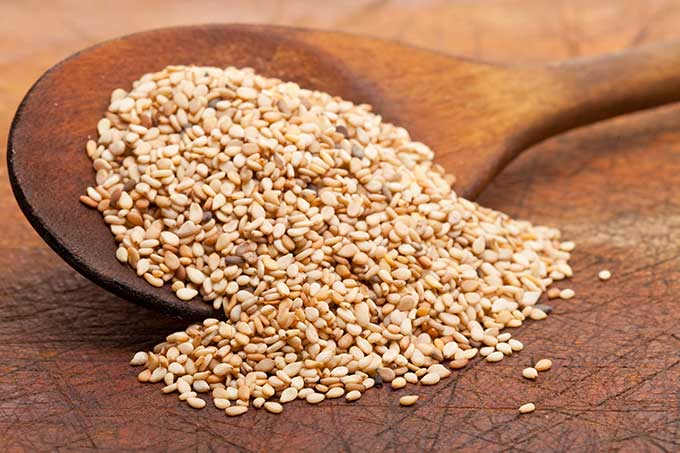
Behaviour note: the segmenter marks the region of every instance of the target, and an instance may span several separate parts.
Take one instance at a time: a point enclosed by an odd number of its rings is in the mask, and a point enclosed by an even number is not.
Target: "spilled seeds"
[[[314,405],[328,399],[358,400],[367,389],[389,383],[394,391],[410,385],[435,385],[479,355],[497,363],[525,347],[505,329],[519,327],[527,320],[544,320],[549,311],[536,305],[544,291],[567,300],[575,295],[571,290],[548,289],[553,282],[572,276],[568,261],[575,244],[560,241],[560,231],[517,220],[457,196],[452,189],[454,178],[433,162],[434,153],[426,145],[411,140],[406,130],[385,122],[365,104],[360,105],[290,83],[257,75],[251,69],[171,66],[135,81],[130,91],[115,89],[106,115],[97,124],[98,137],[85,146],[96,170],[96,182],[80,199],[86,206],[100,210],[118,245],[115,257],[155,287],[168,286],[181,301],[199,298],[223,314],[224,319],[208,319],[171,334],[151,351],[136,353],[130,364],[144,367],[137,380],[162,383],[162,393],[173,394],[193,408],[203,409],[207,398],[228,416],[240,416],[253,407],[280,414],[286,404],[299,399]],[[419,397],[407,394],[398,400],[403,407],[413,405]]]

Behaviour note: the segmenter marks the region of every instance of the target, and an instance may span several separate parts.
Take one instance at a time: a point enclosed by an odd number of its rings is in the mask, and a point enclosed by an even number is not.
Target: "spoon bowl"
[[[114,39],[79,52],[48,70],[34,85],[20,104],[11,128],[8,146],[8,165],[11,184],[18,203],[33,227],[62,258],[91,281],[122,297],[184,319],[199,319],[222,315],[197,298],[188,302],[179,300],[168,287],[154,288],[115,258],[115,241],[99,212],[85,208],[77,199],[94,180],[94,173],[84,148],[87,140],[96,137],[96,124],[108,107],[111,92],[117,88],[125,88],[142,75],[173,64],[250,67],[263,75],[296,82],[305,87],[325,91],[357,103],[368,103],[388,121],[407,128],[413,138],[429,145],[435,151],[437,162],[457,177],[455,189],[461,195],[473,199],[509,161],[529,146],[562,131],[629,112],[680,100],[680,46],[672,44],[639,49],[596,59],[541,66],[502,66],[458,58],[393,42],[340,33],[267,26],[229,25],[211,25],[161,29]]]

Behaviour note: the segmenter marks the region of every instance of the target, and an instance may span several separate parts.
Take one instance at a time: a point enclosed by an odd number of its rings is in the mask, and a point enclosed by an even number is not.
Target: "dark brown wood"
[[[117,295],[188,320],[220,315],[197,298],[189,303],[180,301],[168,288],[155,289],[114,258],[114,242],[98,213],[79,206],[78,197],[92,181],[93,173],[82,147],[87,138],[95,135],[96,123],[106,108],[111,91],[117,87],[126,87],[141,74],[172,64],[253,66],[258,72],[342,96],[357,103],[369,103],[389,121],[407,127],[414,137],[436,149],[438,161],[457,177],[456,190],[464,196],[475,196],[518,152],[558,132],[639,109],[664,104],[680,98],[680,45],[651,47],[589,61],[574,62],[548,67],[499,66],[453,57],[392,42],[340,33],[265,26],[233,25],[206,25],[163,29],[135,34],[96,45],[64,60],[45,73],[26,95],[18,110],[10,132],[8,147],[9,176],[16,196],[29,221],[51,247],[79,272]]]
[[[169,332],[187,325],[117,298],[73,272],[31,229],[14,201],[7,179],[0,177],[0,248],[0,309],[0,446],[3,451],[227,451],[626,451],[645,452],[678,451],[680,438],[678,305],[680,241],[680,135],[678,106],[629,116],[555,137],[525,152],[493,181],[478,200],[513,216],[559,227],[578,244],[573,263],[577,276],[568,285],[578,293],[570,302],[546,302],[556,309],[548,319],[512,333],[527,345],[526,350],[496,365],[479,363],[434,388],[416,390],[422,400],[409,411],[397,406],[398,395],[385,388],[369,392],[357,403],[290,404],[282,417],[260,411],[232,420],[210,407],[198,412],[159,394],[157,386],[135,384],[135,371],[126,362],[137,349],[153,346]],[[282,7],[278,0],[235,1],[216,9],[214,1],[157,1],[75,2],[56,0],[37,9],[34,2],[11,2],[0,2],[0,131],[6,132],[19,101],[34,79],[56,61],[94,42],[145,28],[191,22],[248,20],[334,28],[401,40],[452,53],[513,63],[591,55],[680,36],[680,2],[672,0],[506,0],[426,2],[324,2],[323,7]],[[532,358],[551,357],[556,365],[535,383],[522,380],[519,374]],[[530,399],[537,404],[536,414],[519,417],[515,408]],[[610,268],[615,276],[605,285],[595,278],[601,268]],[[61,188],[53,184],[46,190],[52,193]],[[0,175],[8,172],[0,161]]]

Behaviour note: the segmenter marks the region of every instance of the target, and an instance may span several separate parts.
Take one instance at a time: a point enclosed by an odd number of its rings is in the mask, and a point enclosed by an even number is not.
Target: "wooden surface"
[[[551,303],[556,311],[546,321],[530,324],[515,335],[527,345],[524,352],[497,365],[478,363],[433,389],[417,390],[423,397],[415,409],[398,408],[398,396],[386,389],[368,392],[358,404],[290,405],[283,417],[260,412],[229,420],[214,408],[196,412],[159,393],[157,387],[135,384],[134,371],[126,364],[134,350],[152,345],[183,324],[111,296],[80,277],[47,248],[23,218],[10,193],[2,158],[0,264],[5,274],[0,284],[0,445],[16,451],[105,449],[286,451],[435,450],[588,450],[671,451],[680,449],[680,311],[678,307],[680,252],[680,105],[620,119],[558,137],[532,149],[506,170],[482,196],[481,203],[533,221],[558,226],[579,245],[572,261],[577,275],[570,284],[578,294],[572,301]],[[109,8],[98,2],[53,2],[48,9],[37,2],[1,2],[0,12],[0,131],[6,131],[18,102],[37,76],[59,59],[94,42],[131,31],[179,23],[238,20],[333,28],[391,38],[448,52],[508,62],[535,62],[603,52],[680,36],[680,1],[537,1],[468,2],[344,2],[323,9],[304,2],[195,2],[198,6],[169,2],[117,2]],[[532,358],[551,357],[556,366],[535,383],[524,381],[519,374]],[[518,417],[515,408],[530,400],[539,408],[533,415]],[[602,267],[612,270],[615,276],[605,284],[595,278]],[[59,191],[59,181],[45,191]]]

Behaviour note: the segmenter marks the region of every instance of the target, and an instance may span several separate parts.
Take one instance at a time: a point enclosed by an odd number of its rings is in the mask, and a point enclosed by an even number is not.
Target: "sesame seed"
[[[192,397],[187,399],[187,403],[193,408],[197,409],[201,409],[205,407],[206,403],[205,400],[204,400],[200,398]]]
[[[407,380],[403,377],[399,377],[395,379],[391,382],[391,386],[393,390],[397,390],[402,388],[406,386]]]
[[[404,395],[406,396],[402,396],[399,400],[400,405],[403,406],[410,406],[414,405],[418,401],[419,397],[418,395]]]
[[[598,277],[601,281],[605,281],[610,279],[611,277],[611,272],[607,270],[602,270],[598,273]]]
[[[388,383],[395,391],[411,384],[435,385],[479,355],[491,363],[522,351],[525,346],[504,329],[522,326],[526,319],[544,320],[551,310],[539,302],[547,286],[574,275],[568,262],[576,244],[560,240],[559,230],[528,224],[459,197],[452,189],[453,177],[433,162],[435,152],[425,144],[413,141],[405,129],[385,122],[369,105],[351,103],[329,94],[256,74],[252,69],[177,66],[142,75],[132,86],[113,91],[108,109],[95,126],[98,136],[86,141],[85,150],[92,163],[94,182],[79,199],[82,204],[100,212],[117,245],[110,252],[151,286],[170,289],[180,302],[208,304],[221,318],[210,318],[169,335],[150,352],[138,352],[129,363],[142,367],[138,381],[163,383],[162,392],[174,393],[193,408],[207,403],[196,395],[210,394],[215,406],[231,416],[244,414],[250,407],[280,414],[283,404],[300,399],[312,404],[341,397],[354,402],[368,389]],[[573,290],[552,288],[546,292],[550,299],[575,297]],[[408,395],[404,405],[414,404],[418,396]]]
[[[248,411],[248,407],[244,406],[234,405],[231,406],[226,408],[225,411],[226,414],[231,417],[235,416],[239,416],[244,414]]]
[[[486,357],[486,361],[491,362],[498,362],[502,360],[503,360],[504,356],[503,352],[499,351],[495,351],[490,354]]]
[[[535,368],[531,367],[527,367],[529,368],[525,368],[522,372],[523,377],[527,379],[535,380],[538,376],[538,372]]]
[[[532,403],[527,403],[521,406],[520,406],[518,410],[519,410],[520,414],[524,414],[533,412],[536,408],[534,404]]]
[[[134,366],[138,366],[145,365],[147,362],[147,353],[140,351],[135,354],[132,359],[130,363],[130,365]]]
[[[275,414],[279,414],[283,411],[283,407],[281,404],[274,402],[265,402],[263,406],[267,411]]]
[[[435,373],[427,373],[420,379],[420,383],[424,385],[433,385],[437,384],[440,380],[441,379],[439,375]]]
[[[549,359],[542,359],[537,362],[536,363],[534,367],[536,370],[540,372],[549,370],[552,366],[552,361]]]
[[[565,300],[573,298],[575,296],[575,292],[571,289],[565,289],[560,291],[560,295],[559,296],[560,298]]]
[[[361,398],[362,395],[360,391],[356,390],[354,390],[347,393],[346,397],[345,397],[348,402],[352,402],[357,400]]]

